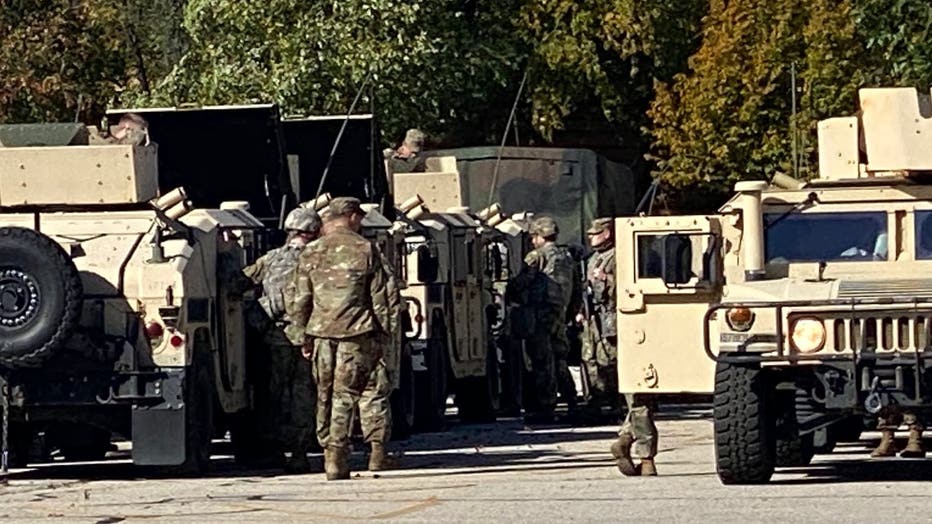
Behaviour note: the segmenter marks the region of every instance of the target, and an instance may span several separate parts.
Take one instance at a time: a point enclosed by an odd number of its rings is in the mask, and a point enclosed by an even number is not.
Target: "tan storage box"
[[[99,145],[95,146],[27,147],[0,148],[0,206],[47,205],[64,204],[73,205],[127,204],[144,202],[158,196],[157,146]]]

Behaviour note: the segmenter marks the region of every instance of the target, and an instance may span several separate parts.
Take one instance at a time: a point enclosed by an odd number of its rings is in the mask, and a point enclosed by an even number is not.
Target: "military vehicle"
[[[209,463],[211,439],[250,407],[250,393],[246,375],[242,295],[228,286],[228,276],[256,257],[254,232],[263,227],[242,202],[222,203],[217,210],[194,208],[182,188],[158,193],[157,145],[89,145],[89,129],[77,124],[33,124],[0,127],[0,375],[7,387],[9,434],[14,465],[29,462],[31,447],[41,460],[50,449],[58,449],[66,459],[98,459],[105,455],[115,434],[132,442],[133,463],[148,466],[176,466],[190,472],[202,472]]]
[[[449,394],[453,394],[462,421],[494,421],[502,395],[502,377],[514,375],[509,370],[520,361],[502,354],[497,346],[495,334],[504,316],[500,290],[496,290],[520,264],[527,238],[515,221],[503,217],[497,205],[481,211],[481,216],[460,205],[459,182],[455,159],[451,157],[427,158],[428,173],[395,173],[393,179],[396,199],[405,201],[402,208],[408,220],[406,229],[407,255],[403,272],[406,287],[403,291],[411,322],[407,335],[410,339],[416,390],[415,423],[422,428],[435,429],[442,427]]]
[[[926,356],[932,348],[932,281],[922,276],[932,268],[932,185],[928,176],[932,171],[932,120],[928,119],[929,98],[910,88],[860,89],[860,117],[831,118],[818,123],[819,177],[804,183],[780,174],[770,182],[739,182],[734,197],[714,215],[617,218],[619,370],[620,391],[644,393],[713,393],[716,463],[719,479],[727,484],[768,482],[776,466],[807,464],[816,446],[829,451],[834,442],[858,438],[866,420],[873,424],[879,411],[893,405],[927,416],[932,412],[932,364]]]

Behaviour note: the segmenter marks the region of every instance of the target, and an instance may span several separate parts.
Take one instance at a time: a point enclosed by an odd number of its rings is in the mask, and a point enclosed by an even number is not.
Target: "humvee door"
[[[718,301],[722,284],[721,255],[721,229],[718,216],[664,216],[652,217],[620,218],[616,220],[616,274],[619,391],[626,393],[712,393],[715,363],[706,354],[703,347],[704,316],[710,304]]]

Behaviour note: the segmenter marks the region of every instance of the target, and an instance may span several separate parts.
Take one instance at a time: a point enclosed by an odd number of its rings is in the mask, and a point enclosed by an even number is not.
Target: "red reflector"
[[[149,339],[155,339],[161,337],[164,333],[162,325],[154,321],[147,323],[145,330],[146,334]]]
[[[179,347],[183,345],[184,341],[182,337],[177,335],[175,335],[171,337],[169,341],[171,345],[175,347]]]
[[[415,317],[415,322],[419,324],[423,322],[424,321],[424,317],[422,315],[418,314]]]

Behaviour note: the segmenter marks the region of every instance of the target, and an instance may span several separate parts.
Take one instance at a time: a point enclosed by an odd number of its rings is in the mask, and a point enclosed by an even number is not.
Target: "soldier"
[[[585,308],[577,317],[577,321],[584,326],[583,337],[582,362],[590,388],[590,401],[597,407],[600,401],[614,404],[618,394],[617,381],[617,351],[615,289],[615,260],[612,218],[596,218],[587,232],[590,245],[594,252],[587,265],[586,292]]]
[[[400,288],[397,278],[391,268],[391,264],[383,257],[382,266],[386,274],[386,289],[388,300],[390,322],[388,329],[390,336],[382,340],[381,357],[378,361],[359,400],[360,423],[363,433],[364,441],[370,445],[369,471],[382,471],[396,466],[395,462],[388,459],[386,447],[391,436],[392,418],[390,397],[393,383],[387,362],[394,360],[389,358],[390,351],[400,351],[400,323],[401,301]]]
[[[578,293],[575,265],[569,253],[555,244],[558,234],[557,223],[551,217],[542,217],[534,221],[531,227],[532,243],[535,249],[526,256],[524,268],[509,285],[508,295],[509,301],[521,304],[531,314],[525,317],[525,323],[531,322],[534,326],[525,326],[522,330],[527,332],[528,352],[534,374],[537,401],[536,412],[528,416],[529,421],[552,421],[558,386],[572,408],[575,403],[575,389],[565,360],[569,350],[566,334],[566,327],[568,311],[578,311],[578,306],[572,308],[570,302]]]
[[[292,343],[288,335],[293,329],[286,313],[286,304],[292,291],[286,288],[297,264],[299,255],[307,244],[318,237],[322,223],[314,210],[299,208],[290,212],[283,225],[288,235],[285,245],[269,252],[244,269],[243,273],[257,285],[261,286],[261,296],[258,301],[265,315],[265,325],[260,327],[263,332],[263,342],[269,358],[263,360],[268,363],[268,405],[264,412],[266,440],[275,444],[277,454],[288,448],[292,456],[285,463],[285,471],[299,473],[311,470],[306,454],[310,440],[313,422],[314,404],[313,388],[309,363],[303,358],[300,345]]]
[[[905,423],[909,431],[908,443],[899,455],[904,458],[924,458],[926,454],[922,439],[924,427],[919,417],[913,412],[894,404],[891,404],[883,407],[879,415],[878,424],[878,429],[881,433],[881,440],[878,446],[871,454],[874,458],[895,456],[897,451],[894,439],[895,432],[901,424]]]
[[[301,254],[293,276],[294,298],[289,304],[288,312],[296,326],[305,326],[303,349],[305,356],[312,360],[318,395],[317,416],[317,437],[324,450],[327,480],[350,479],[350,472],[348,463],[349,441],[354,411],[377,366],[382,346],[391,328],[391,302],[387,288],[387,278],[378,249],[359,233],[365,214],[358,199],[342,197],[331,200],[327,234],[307,246]]]
[[[388,149],[385,151],[386,157],[389,161],[389,166],[392,173],[403,173],[424,172],[426,168],[424,157],[420,154],[422,149],[425,137],[424,133],[417,129],[408,129],[404,140],[399,148],[395,150]]]
[[[616,460],[616,464],[620,472],[626,476],[657,476],[654,458],[657,452],[658,435],[653,415],[656,410],[656,405],[651,395],[637,394],[625,394],[628,407],[628,413],[619,431],[619,437],[610,447],[611,453]],[[641,459],[639,464],[635,466],[632,460],[631,453],[632,444],[634,446],[635,456]]]
[[[137,113],[125,113],[121,117],[115,127],[110,130],[110,137],[109,142],[119,144],[143,145],[149,143],[148,128],[148,122]]]

